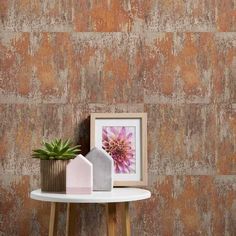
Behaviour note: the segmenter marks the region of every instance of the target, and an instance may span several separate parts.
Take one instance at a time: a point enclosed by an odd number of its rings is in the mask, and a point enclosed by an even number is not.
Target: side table
[[[106,203],[107,225],[107,234],[110,236],[115,236],[116,228],[116,209],[121,206],[122,218],[122,228],[124,236],[131,236],[130,222],[129,207],[129,202],[147,199],[151,197],[150,191],[138,188],[113,188],[112,192],[105,192],[95,191],[91,194],[88,195],[84,194],[77,195],[56,193],[47,193],[43,192],[39,189],[31,192],[30,197],[35,200],[51,202],[51,207],[49,227],[49,236],[53,236],[56,231],[55,223],[56,215],[56,208],[59,203],[67,203],[67,209],[66,232],[66,236],[70,236],[70,213],[71,203]]]

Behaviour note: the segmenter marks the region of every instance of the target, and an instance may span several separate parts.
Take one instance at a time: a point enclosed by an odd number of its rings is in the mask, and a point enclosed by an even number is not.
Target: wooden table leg
[[[107,223],[107,235],[110,236],[115,236],[116,234],[116,204],[114,203],[108,203],[106,207]]]
[[[67,203],[66,224],[66,236],[78,235],[77,228],[78,228],[77,226],[79,217],[77,209],[77,203]]]
[[[69,236],[70,235],[70,231],[69,233],[70,229],[70,210],[71,204],[69,203],[67,203],[67,208],[66,223],[66,236]]]
[[[129,207],[129,203],[127,202],[123,202],[125,203],[121,203],[121,212],[122,228],[122,235],[125,236],[130,236],[131,234],[130,222]]]
[[[56,202],[51,202],[51,210],[50,215],[49,230],[49,236],[54,236],[54,235],[56,231],[56,221],[55,223],[56,219],[56,204],[57,206]]]

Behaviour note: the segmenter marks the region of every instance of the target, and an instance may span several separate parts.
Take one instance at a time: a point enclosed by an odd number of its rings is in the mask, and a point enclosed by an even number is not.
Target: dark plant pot
[[[41,191],[46,192],[65,192],[66,190],[66,167],[69,161],[67,160],[40,160],[40,164],[41,182]]]

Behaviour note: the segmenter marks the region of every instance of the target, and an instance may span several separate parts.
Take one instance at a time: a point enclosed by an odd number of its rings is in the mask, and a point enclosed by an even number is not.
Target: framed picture
[[[90,121],[90,148],[96,147],[103,148],[106,152],[110,154],[114,161],[114,186],[143,186],[147,185],[147,117],[146,113],[92,113]]]

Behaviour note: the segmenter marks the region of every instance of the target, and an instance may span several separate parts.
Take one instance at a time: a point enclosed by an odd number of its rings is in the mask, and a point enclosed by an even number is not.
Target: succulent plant
[[[33,150],[32,158],[38,158],[42,160],[67,160],[75,158],[76,156],[80,151],[79,147],[82,145],[71,146],[73,145],[69,139],[64,141],[63,141],[60,139],[56,139],[50,142],[43,142],[43,148]]]

